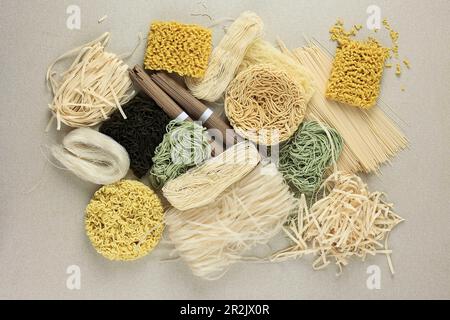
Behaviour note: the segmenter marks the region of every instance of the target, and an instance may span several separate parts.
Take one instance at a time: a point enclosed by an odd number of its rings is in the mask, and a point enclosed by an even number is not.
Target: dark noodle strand
[[[156,147],[162,142],[166,127],[170,121],[169,117],[159,108],[153,100],[141,98],[137,96],[123,107],[127,119],[123,118],[120,112],[115,112],[108,120],[104,122],[100,128],[100,132],[111,137],[123,146],[129,154],[131,163],[130,167],[136,177],[141,178],[149,171],[153,164],[152,159],[154,155]]]

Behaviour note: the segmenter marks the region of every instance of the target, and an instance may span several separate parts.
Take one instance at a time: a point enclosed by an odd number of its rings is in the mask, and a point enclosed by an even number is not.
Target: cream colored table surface
[[[303,34],[316,38],[332,51],[336,45],[328,41],[328,29],[339,16],[349,24],[366,23],[366,8],[375,3],[400,33],[400,51],[411,60],[412,68],[400,80],[391,72],[387,72],[381,96],[394,110],[411,142],[410,149],[400,154],[391,165],[383,167],[381,176],[367,178],[371,188],[386,191],[397,210],[407,221],[393,232],[391,239],[396,275],[391,278],[385,257],[381,256],[351,264],[339,278],[334,267],[317,273],[311,269],[311,259],[279,264],[236,264],[220,281],[208,282],[195,278],[183,262],[160,263],[168,251],[162,247],[152,255],[132,263],[109,262],[95,252],[84,233],[83,215],[84,209],[97,187],[46,164],[46,146],[61,140],[63,133],[43,134],[49,116],[47,105],[51,97],[44,84],[45,69],[58,55],[107,31],[112,32],[111,51],[119,53],[128,51],[135,46],[139,31],[146,35],[149,22],[155,19],[209,24],[208,18],[190,15],[206,11],[198,1],[153,1],[149,0],[119,1],[0,0],[0,102],[0,162],[2,166],[0,197],[0,298],[52,298],[75,299],[81,298],[204,299],[304,299],[334,298],[338,299],[435,298],[450,298],[449,125],[450,45],[449,0],[371,1],[352,0],[282,1],[204,1],[212,18],[235,17],[246,8],[257,12],[265,22],[267,39],[274,40],[278,35],[292,48],[303,44]],[[81,9],[81,30],[69,30],[66,26],[66,7],[77,4]],[[72,264],[81,268],[81,289],[72,291],[66,288],[66,270]],[[366,285],[367,269],[371,264],[381,267],[381,290],[369,290]],[[144,45],[128,63],[133,64],[142,61]],[[215,43],[224,32],[217,27],[215,34]],[[98,19],[107,14],[109,18],[99,25]]]

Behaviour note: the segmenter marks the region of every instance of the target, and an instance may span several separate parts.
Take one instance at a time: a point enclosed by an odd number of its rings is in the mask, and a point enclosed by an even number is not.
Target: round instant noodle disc
[[[150,188],[138,181],[123,180],[113,184],[104,186],[96,192],[86,209],[85,226],[87,234],[92,244],[98,253],[111,260],[126,261],[135,260],[144,256],[154,249],[160,240],[164,229],[163,219],[164,215],[163,207],[159,198]]]

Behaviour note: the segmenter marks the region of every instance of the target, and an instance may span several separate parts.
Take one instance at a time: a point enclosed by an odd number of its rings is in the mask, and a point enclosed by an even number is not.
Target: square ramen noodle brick
[[[172,73],[174,72],[182,76],[187,76],[197,78],[203,77],[207,68],[212,49],[212,34],[210,30],[197,25],[188,25],[175,22],[155,22],[151,24],[150,31],[148,38],[147,49],[144,61],[145,68],[149,70],[163,70]]]
[[[379,96],[382,76],[384,70],[385,62],[389,55],[389,49],[382,47],[375,39],[369,39],[368,41],[362,42],[351,40],[341,44],[337,49],[330,78],[327,86],[326,97],[332,100],[360,108],[369,109],[375,105]]]

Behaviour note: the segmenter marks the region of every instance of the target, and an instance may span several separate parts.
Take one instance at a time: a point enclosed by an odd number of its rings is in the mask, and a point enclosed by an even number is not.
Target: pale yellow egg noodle
[[[286,72],[295,82],[298,85],[303,89],[306,103],[308,103],[316,90],[312,72],[300,65],[294,60],[284,54],[270,43],[262,39],[257,39],[249,47],[240,66],[239,65],[238,73],[245,70],[254,65],[259,64],[269,64]]]
[[[66,168],[83,180],[103,185],[94,195],[86,209],[85,226],[87,235],[96,251],[109,260],[128,261],[142,258],[157,248],[165,230],[174,255],[178,255],[198,277],[210,280],[220,279],[235,263],[245,261],[258,246],[267,246],[275,236],[284,234],[290,244],[280,251],[258,259],[275,263],[312,254],[317,256],[312,268],[320,271],[335,261],[340,273],[355,257],[364,260],[370,255],[384,254],[393,273],[392,251],[388,245],[388,235],[403,219],[396,214],[382,192],[371,192],[357,173],[375,173],[407,145],[406,137],[375,102],[379,100],[379,89],[386,50],[377,50],[365,43],[338,48],[335,61],[317,43],[291,51],[279,41],[280,50],[263,38],[263,21],[255,12],[245,11],[233,22],[216,48],[212,48],[211,30],[202,26],[175,22],[152,22],[148,36],[144,65],[148,71],[163,71],[181,76],[194,97],[211,102],[223,101],[223,111],[240,138],[222,153],[212,154],[210,136],[202,125],[213,112],[199,103],[204,109],[197,120],[180,106],[147,74],[135,74],[139,87],[131,82],[126,65],[116,55],[105,52],[104,48],[109,39],[108,33],[58,58],[75,57],[71,67],[56,80],[52,64],[46,77],[55,96],[50,106],[60,128],[62,123],[72,127],[92,127],[105,121],[114,112],[123,114],[123,121],[110,121],[111,131],[121,131],[128,148],[129,154],[120,143],[89,128],[76,129],[68,134],[61,145],[53,148],[53,154]],[[157,148],[147,148],[143,137],[149,134],[149,127],[127,118],[122,106],[140,89],[142,95],[158,94],[141,103],[165,110],[172,121]],[[129,171],[130,158],[147,159],[153,166],[142,170],[152,188],[134,179]],[[369,92],[349,91],[341,86],[353,87],[356,77]],[[144,106],[139,112],[142,117],[160,117]],[[388,26],[395,43],[392,53],[398,52],[398,35]],[[349,36],[338,24],[332,33]],[[275,162],[277,150],[281,150],[280,163]],[[339,63],[352,56],[351,65]],[[174,154],[188,162],[177,163]],[[121,129],[133,127],[133,135]],[[367,60],[380,62],[368,66]],[[200,139],[195,139],[194,131],[198,131]],[[163,189],[159,196],[154,189]],[[273,154],[263,154],[267,148]],[[365,59],[357,59],[362,52]]]
[[[270,261],[283,261],[294,258],[298,258],[308,254],[315,254],[319,257],[312,263],[315,270],[323,269],[331,263],[333,258],[341,273],[343,267],[347,265],[352,257],[360,257],[364,262],[368,255],[383,254],[387,256],[390,269],[393,275],[394,270],[390,256],[392,252],[388,247],[387,242],[390,231],[398,224],[404,220],[393,212],[392,205],[387,203],[384,199],[384,195],[380,192],[370,192],[365,184],[357,175],[340,172],[335,172],[322,185],[317,195],[318,199],[310,209],[303,194],[298,205],[298,214],[292,218],[284,229],[288,237],[293,240],[294,245],[277,253],[272,257]]]
[[[250,67],[241,72],[232,82],[227,91],[225,101],[225,112],[236,132],[247,139],[263,145],[271,145],[286,141],[295,133],[305,117],[307,105],[304,91],[287,73],[268,64],[259,64]]]
[[[305,116],[308,104],[315,91],[314,81],[310,71],[295,63],[295,61],[283,54],[276,48],[266,41],[258,39],[249,47],[239,69],[239,73],[235,80],[231,83],[227,91],[225,101],[225,111],[235,130],[244,137],[260,144],[271,145],[286,141],[297,131]],[[265,65],[264,71],[260,68]]]
[[[61,127],[61,122],[70,127],[89,127],[97,125],[108,118],[115,110],[119,109],[125,117],[121,107],[131,99],[135,92],[128,74],[128,67],[116,54],[105,52],[105,46],[109,43],[110,33],[105,33],[100,37],[78,48],[72,50],[61,56],[47,69],[47,83],[54,96],[53,100],[49,107],[53,114],[52,120],[56,117],[58,131]],[[76,57],[69,68],[57,78],[57,73],[54,69],[55,65],[61,61],[71,57]]]
[[[53,156],[66,168],[82,179],[100,185],[106,185],[116,182],[125,177],[130,167],[130,161],[128,153],[121,145],[111,138],[103,134],[89,128],[80,128],[71,132],[65,136],[62,145],[54,146],[51,149]]]

